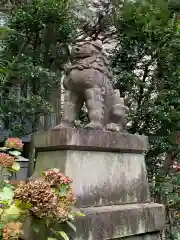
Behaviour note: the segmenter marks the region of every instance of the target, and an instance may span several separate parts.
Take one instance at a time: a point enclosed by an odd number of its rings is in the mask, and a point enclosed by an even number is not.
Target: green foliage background
[[[7,128],[11,129],[12,133],[21,134],[23,133],[23,124],[27,119],[32,123],[33,127],[32,131],[36,131],[38,123],[39,116],[46,114],[52,111],[51,98],[53,91],[59,87],[61,78],[64,72],[64,64],[68,61],[69,55],[69,51],[68,44],[73,40],[75,32],[76,26],[71,10],[71,2],[68,0],[60,1],[56,0],[50,1],[52,0],[35,0],[28,3],[18,5],[14,7],[8,21],[8,28],[3,28],[3,34],[10,30],[9,34],[7,35],[2,42],[3,51],[1,51],[0,64],[1,68],[0,71],[1,75],[0,87],[3,91],[0,103],[0,115],[7,125]],[[23,100],[16,101],[16,93],[11,91],[10,90],[11,86],[15,86],[20,84],[21,88],[28,85],[28,87],[31,93],[31,98]]]
[[[125,1],[123,7],[118,9],[113,17],[114,23],[117,30],[117,39],[118,43],[116,47],[112,52],[112,65],[116,78],[116,86],[120,91],[122,96],[124,96],[126,104],[129,108],[128,123],[128,131],[134,134],[143,134],[149,136],[150,148],[146,155],[146,160],[153,199],[155,201],[166,205],[167,215],[167,220],[166,239],[179,239],[178,233],[179,231],[179,217],[176,217],[179,211],[179,185],[180,175],[174,171],[172,167],[175,161],[179,162],[179,146],[175,140],[180,130],[180,38],[179,3],[169,2],[164,0],[154,1],[144,1],[138,0],[134,2]]]

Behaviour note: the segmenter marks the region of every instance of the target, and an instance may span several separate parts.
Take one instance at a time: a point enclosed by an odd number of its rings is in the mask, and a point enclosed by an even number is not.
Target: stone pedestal
[[[58,168],[67,175],[73,179],[73,188],[77,198],[77,207],[81,208],[87,216],[76,219],[77,232],[76,236],[72,236],[74,240],[105,240],[110,239],[139,240],[158,240],[160,231],[164,228],[165,222],[165,215],[164,206],[150,202],[149,188],[148,185],[146,168],[144,158],[144,153],[148,147],[148,141],[146,137],[115,132],[109,132],[98,130],[64,128],[35,134],[33,137],[33,144],[36,150],[36,163],[35,170],[32,177],[35,178],[41,175],[41,171],[51,168]]]

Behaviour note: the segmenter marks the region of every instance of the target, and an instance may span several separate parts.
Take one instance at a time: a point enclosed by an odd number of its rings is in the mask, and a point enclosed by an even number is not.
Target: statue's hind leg
[[[125,117],[125,113],[127,109],[124,105],[124,101],[121,97],[120,99],[120,95],[119,91],[116,91],[115,89],[112,101],[113,103],[111,109],[110,120],[106,127],[107,130],[112,131],[118,131],[123,132],[124,130]]]
[[[81,98],[75,93],[71,91],[67,90],[66,90],[64,102],[64,110],[62,118],[61,124],[55,127],[55,128],[70,127],[74,127],[74,121],[79,113],[84,103],[83,98]]]
[[[103,111],[102,100],[102,96],[101,89],[97,87],[93,88],[90,88],[85,90],[85,100],[88,111],[88,115],[90,122],[90,123],[86,125],[87,128],[94,129],[100,129],[103,127],[102,125]]]

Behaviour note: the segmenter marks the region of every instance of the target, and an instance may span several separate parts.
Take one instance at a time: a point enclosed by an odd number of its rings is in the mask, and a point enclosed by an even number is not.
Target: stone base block
[[[164,206],[159,204],[153,203],[148,203],[142,204],[132,204],[112,206],[100,207],[87,208],[83,209],[83,210],[87,217],[82,217],[77,219],[76,225],[77,229],[77,236],[72,240],[103,240],[114,239],[135,240],[158,240],[159,232],[164,228],[165,222],[165,211]]]
[[[56,129],[43,132],[39,132],[34,134],[32,140],[34,146],[38,151],[43,149],[44,151],[48,151],[60,149],[69,149],[74,150],[76,149],[89,151],[124,152],[136,152],[141,153],[147,150],[148,146],[148,138],[144,136],[141,136],[123,133],[106,131],[98,130],[92,130],[80,128],[62,128],[60,129]]]
[[[68,176],[73,179],[73,189],[77,199],[77,207],[87,207],[112,205],[141,202],[150,202],[149,189],[148,184],[146,167],[144,157],[144,152],[147,148],[148,145],[146,137],[127,134],[120,134],[115,132],[99,131],[80,129],[64,128],[35,134],[33,137],[33,143],[36,150],[36,163],[35,170],[32,177],[35,178],[39,177],[42,171],[52,168],[58,168]]]
[[[87,207],[119,204],[141,202],[148,202],[150,201],[146,168],[143,154],[131,153],[114,153],[91,151],[93,152],[86,151],[64,150],[56,150],[58,151],[40,152],[37,155],[37,161],[35,170],[33,176],[35,178],[39,176],[42,170],[46,170],[52,168],[57,168],[73,179],[73,190],[77,198],[77,207]]]
[[[57,168],[73,179],[73,189],[77,199],[77,207],[82,209],[86,216],[77,218],[75,224],[77,228],[77,232],[75,236],[72,233],[71,240],[116,240],[120,239],[129,240],[158,240],[160,231],[165,227],[165,211],[164,206],[150,202],[149,189],[144,154],[148,147],[147,137],[141,136],[96,130],[63,128],[41,133],[34,134],[32,145],[36,152],[36,165],[32,178],[38,178],[42,171],[52,168]],[[26,234],[27,238],[23,240],[46,240],[47,234],[43,231],[44,235],[34,236]],[[30,229],[30,223],[28,229]]]
[[[163,205],[152,203],[140,204],[115,205],[111,206],[101,207],[84,208],[82,209],[86,216],[77,218],[75,223],[77,230],[75,235],[70,229],[64,230],[70,234],[70,240],[132,240],[159,240],[160,231],[163,230],[165,223],[165,210]],[[32,224],[31,219],[27,220],[24,226],[25,234],[22,239],[25,240],[46,240],[49,233],[48,229],[43,228],[38,234],[34,233],[31,228]]]
[[[146,234],[142,234],[137,236],[126,237],[124,238],[112,239],[115,240],[160,240],[160,233],[158,232],[154,233],[147,234],[149,233]]]

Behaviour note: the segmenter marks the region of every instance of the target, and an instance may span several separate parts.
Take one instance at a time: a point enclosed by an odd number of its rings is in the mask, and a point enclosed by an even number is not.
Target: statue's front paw
[[[55,129],[68,128],[73,128],[74,126],[74,124],[69,122],[63,122],[58,125],[53,128]]]
[[[85,128],[92,129],[102,129],[103,128],[101,123],[98,123],[92,122],[90,123],[85,126]]]
[[[106,125],[106,130],[116,132],[122,131],[121,130],[120,126],[117,126],[119,125],[115,123],[111,123]]]

